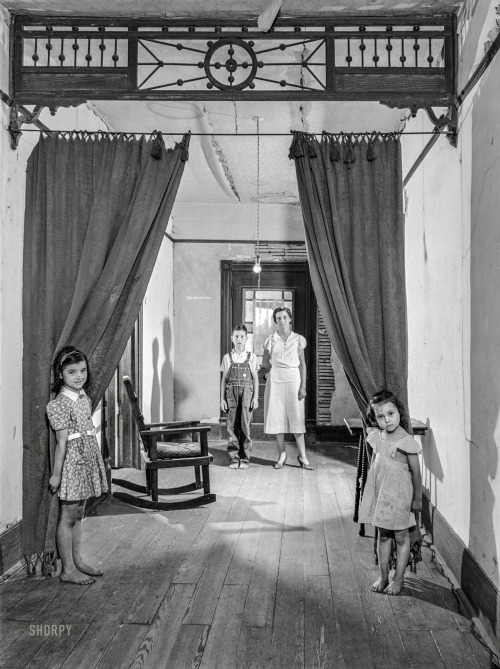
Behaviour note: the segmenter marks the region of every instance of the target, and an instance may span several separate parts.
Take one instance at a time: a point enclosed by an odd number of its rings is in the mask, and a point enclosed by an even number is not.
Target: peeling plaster
[[[230,169],[223,151],[214,135],[210,135],[210,141],[215,153],[217,156],[229,186],[232,192],[240,202],[241,199],[236,189],[233,176],[232,175]],[[203,106],[202,108],[203,114],[212,131],[214,130],[213,122],[210,117],[210,112]]]

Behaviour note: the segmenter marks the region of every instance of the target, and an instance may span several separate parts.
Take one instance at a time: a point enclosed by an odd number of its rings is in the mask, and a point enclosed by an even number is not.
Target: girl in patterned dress
[[[59,516],[56,534],[57,545],[62,564],[60,580],[83,585],[93,583],[95,576],[102,576],[102,571],[85,564],[82,555],[82,535],[81,522],[84,512],[86,499],[99,496],[108,489],[104,465],[96,437],[91,414],[91,400],[85,393],[91,386],[92,380],[86,356],[72,346],[64,346],[56,355],[53,365],[53,390],[58,396],[47,405],[47,413],[50,423],[56,434],[56,447],[53,473],[49,480],[49,489],[52,494],[58,493],[60,502]]]
[[[410,543],[409,528],[417,525],[414,513],[422,511],[422,487],[420,467],[418,455],[421,451],[420,444],[403,428],[407,427],[405,407],[389,390],[382,390],[375,394],[369,402],[367,413],[368,434],[367,441],[373,451],[373,457],[363,494],[359,512],[358,523],[369,523],[378,528],[377,554],[380,576],[372,586],[373,592],[384,592],[391,595],[399,595],[404,585],[404,573],[410,557]],[[393,536],[396,544],[396,570],[393,579],[389,584],[389,565]]]

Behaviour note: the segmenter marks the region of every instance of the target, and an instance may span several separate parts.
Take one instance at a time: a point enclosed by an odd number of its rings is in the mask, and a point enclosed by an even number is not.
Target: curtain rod
[[[83,130],[79,130],[35,129],[23,128],[22,132],[55,133],[77,133],[115,135],[139,135],[152,136],[157,132],[125,131]],[[204,136],[257,137],[257,132],[249,133],[207,132],[196,133],[194,132],[177,132],[161,131],[164,136],[182,136],[189,133],[191,137],[200,136]],[[435,131],[389,131],[388,133],[382,132],[378,134],[388,134],[397,133],[401,135],[430,135],[435,134]],[[259,137],[277,137],[281,136],[286,137],[290,137],[293,131],[287,133],[259,133]],[[343,133],[343,134],[360,135],[372,134],[368,131],[362,132]],[[322,136],[324,132],[307,132],[308,135]],[[452,135],[452,132],[442,132],[441,135]],[[327,136],[329,134],[342,134],[339,132],[326,132]],[[294,131],[298,133],[303,131]]]

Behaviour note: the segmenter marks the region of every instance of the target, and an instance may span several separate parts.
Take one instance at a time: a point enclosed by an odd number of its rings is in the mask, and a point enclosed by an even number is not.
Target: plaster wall
[[[176,202],[173,213],[174,224],[172,230],[172,234],[175,239],[244,240],[249,241],[257,238],[257,208],[255,204],[196,203]],[[260,204],[260,230],[259,239],[267,241],[304,241],[304,234],[302,214],[300,206],[291,204],[284,205],[270,204]],[[254,250],[249,246],[247,253],[252,256]]]
[[[174,379],[173,294],[174,275],[173,260],[173,243],[165,236],[161,247],[142,307],[142,380],[141,403],[146,422],[162,422],[174,419]]]
[[[0,534],[22,519],[22,455],[23,451],[22,430],[22,356],[23,352],[22,313],[22,288],[23,234],[25,199],[25,176],[27,160],[38,139],[38,134],[26,132],[21,137],[18,150],[14,151],[10,148],[10,136],[7,130],[9,123],[9,108],[3,101],[0,105],[0,328]],[[104,124],[85,106],[74,109],[61,109],[53,119],[45,110],[40,119],[49,127],[64,129],[82,128],[89,129],[105,129]],[[9,14],[0,6],[0,89],[9,92],[8,60],[9,38]]]
[[[175,287],[174,299],[175,399],[175,418],[180,420],[195,419],[217,421],[219,417],[221,287],[220,261],[253,258],[254,243],[179,243],[174,244],[174,265]],[[337,387],[333,394],[331,406],[332,425],[341,425],[344,417],[357,415],[357,411],[338,359],[334,356],[334,366]]]
[[[500,61],[497,56],[461,109],[459,144],[456,150],[441,138],[409,183],[407,189],[407,284],[409,309],[410,405],[411,414],[429,424],[429,433],[423,440],[423,479],[431,500],[467,547],[492,582],[499,587],[498,563],[500,548],[500,480],[497,475],[500,438],[500,388],[498,371],[500,363],[500,305],[498,301],[498,287],[500,280],[500,229],[497,221],[500,208],[500,125],[496,111],[500,102]],[[477,64],[482,55],[478,37],[488,32],[483,11],[471,17],[471,41],[463,46],[462,63]],[[461,72],[461,79],[464,83],[471,72]],[[415,153],[413,145],[406,155]]]

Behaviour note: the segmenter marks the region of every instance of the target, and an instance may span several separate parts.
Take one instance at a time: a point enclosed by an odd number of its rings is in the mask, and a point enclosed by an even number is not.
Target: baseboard
[[[422,521],[432,541],[458,582],[469,601],[475,613],[493,639],[500,644],[500,591],[487,575],[463,542],[424,493],[423,498]]]
[[[21,539],[22,521],[20,521],[0,535],[0,575],[6,572],[20,560],[22,555],[22,543]]]

